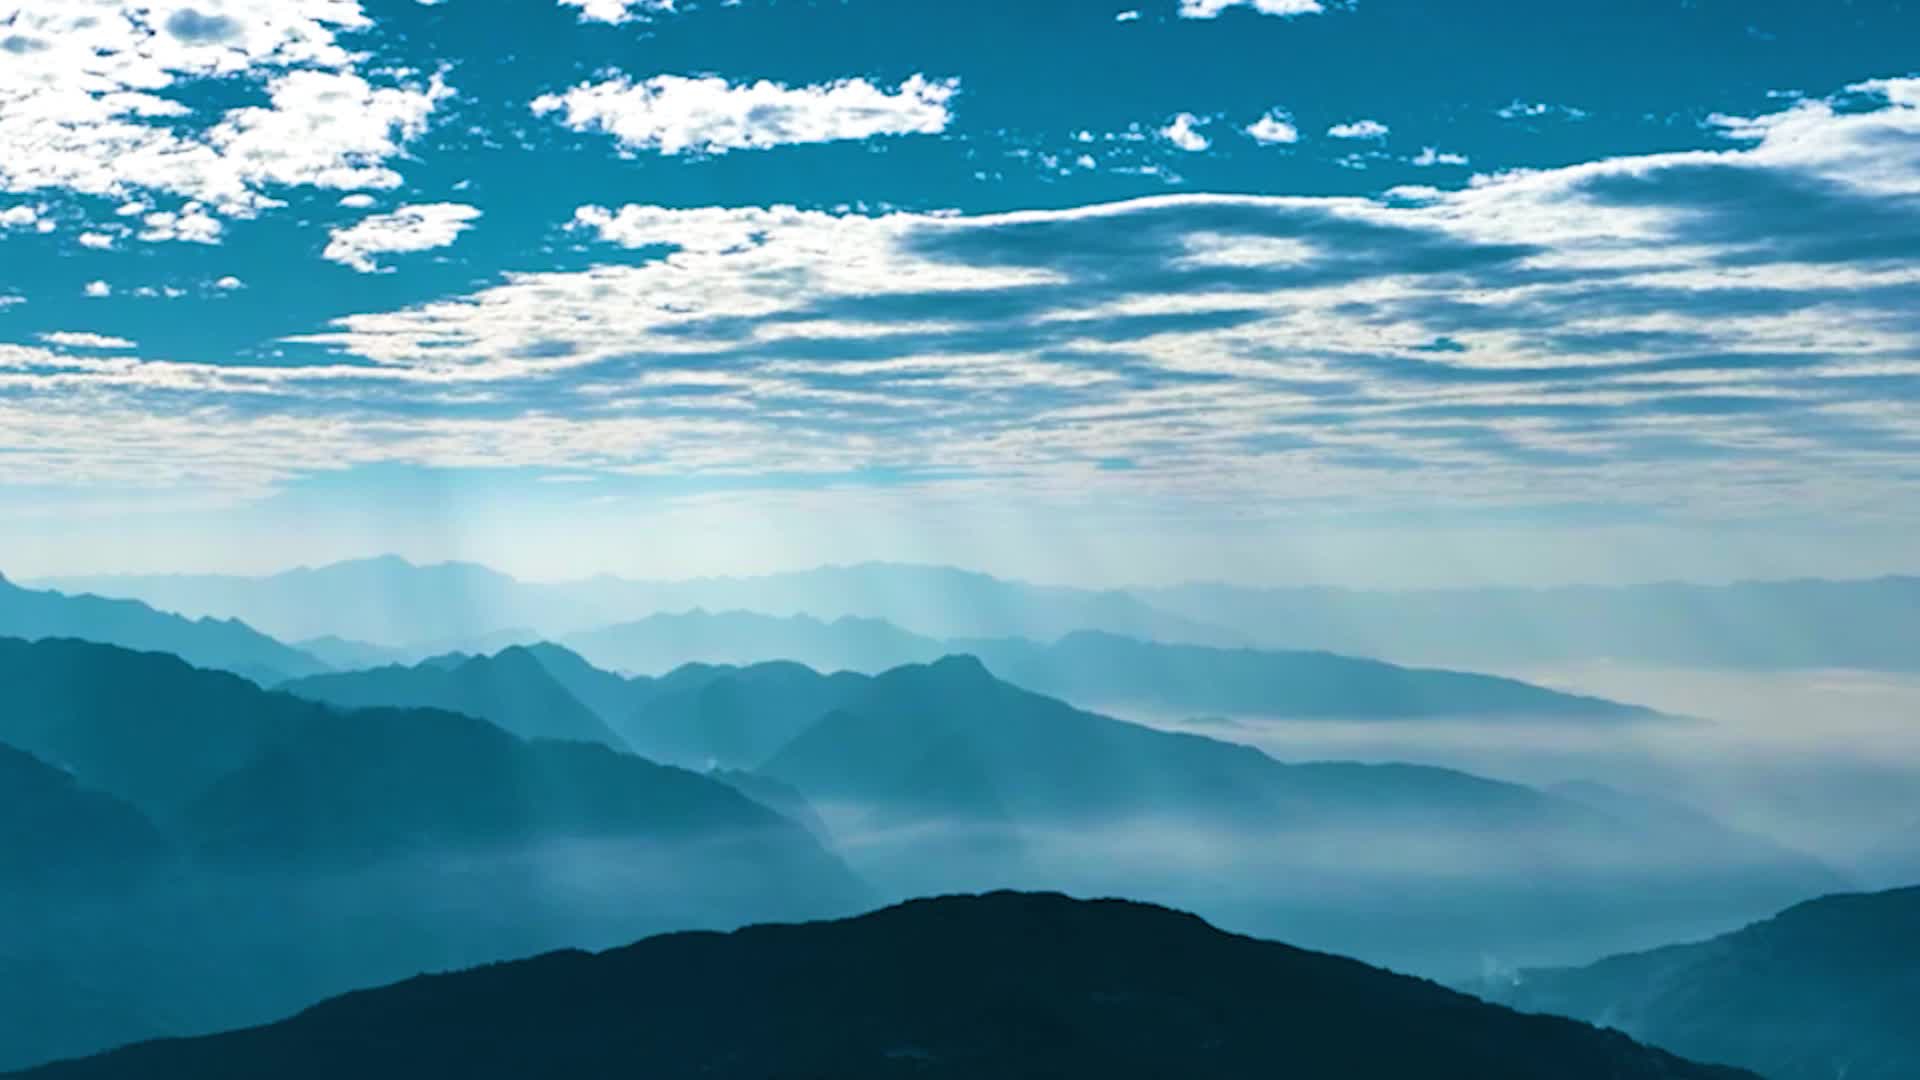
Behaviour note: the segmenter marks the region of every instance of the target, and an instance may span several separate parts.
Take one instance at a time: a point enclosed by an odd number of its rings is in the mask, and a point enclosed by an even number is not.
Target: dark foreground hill
[[[1123,901],[1082,902],[1055,895],[1000,893],[917,901],[845,921],[658,937],[599,955],[567,952],[450,975],[425,977],[328,1001],[278,1025],[206,1038],[149,1044],[24,1074],[46,1080],[141,1077],[145,1080],[312,1080],[450,1077],[478,1080],[662,1077],[1004,1078],[1285,1077],[1302,1080],[1735,1080],[1750,1074],[1691,1063],[1575,1021],[1518,1014],[1436,986],[1341,958],[1223,933],[1190,915]]]
[[[1498,995],[1517,1007],[1578,1016],[1619,1027],[1645,1040],[1702,1059],[1739,1063],[1775,1080],[1906,1080],[1920,1076],[1920,886],[1878,893],[1835,895],[1800,904],[1770,919],[1708,941],[1613,957],[1583,968],[1527,971]]]

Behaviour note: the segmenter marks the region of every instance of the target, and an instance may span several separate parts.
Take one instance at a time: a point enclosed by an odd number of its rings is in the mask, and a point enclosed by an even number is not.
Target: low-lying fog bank
[[[1743,672],[1588,665],[1501,671],[1547,687],[1644,704],[1681,719],[1602,726],[1553,720],[1475,719],[1371,721],[1155,716],[1124,708],[1115,711],[1134,720],[1254,745],[1284,760],[1418,761],[1545,787],[1600,784],[1610,788],[1608,808],[1694,808],[1729,826],[1813,855],[1870,887],[1909,884],[1920,868],[1920,822],[1920,676],[1858,671]]]

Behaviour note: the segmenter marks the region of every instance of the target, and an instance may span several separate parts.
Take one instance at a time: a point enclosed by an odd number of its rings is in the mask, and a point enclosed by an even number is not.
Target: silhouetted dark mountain
[[[1016,639],[954,643],[955,647],[979,656],[998,676],[1026,688],[1088,704],[1135,704],[1174,710],[1333,718],[1460,716],[1616,720],[1653,717],[1652,710],[1554,691],[1515,680],[1469,673],[1409,668],[1322,652],[1286,652],[1160,644],[1082,630],[1047,646]]]
[[[782,842],[798,840],[798,827],[723,783],[594,744],[553,740],[525,741],[476,718],[429,709],[367,709],[341,715],[275,746],[253,763],[217,781],[187,812],[186,819],[202,848],[225,855],[274,860],[381,856],[420,850],[468,850],[564,839],[644,838],[670,842],[717,833],[742,836],[763,832]],[[792,846],[817,853],[811,841]],[[770,864],[779,851],[777,842],[767,852]]]
[[[1248,746],[1148,728],[1083,711],[995,678],[973,657],[949,657],[936,663],[899,668],[872,679],[859,695],[820,719],[768,760],[760,771],[791,783],[814,800],[851,801],[908,813],[919,800],[932,799],[931,813],[944,818],[977,810],[995,820],[1005,813],[1020,821],[1104,821],[1167,814],[1242,823],[1309,819],[1494,821],[1511,815],[1556,819],[1571,809],[1528,789],[1425,766],[1285,765]],[[960,790],[979,795],[980,803],[955,796]]]
[[[169,848],[157,829],[132,806],[110,795],[82,787],[70,775],[21,750],[0,743],[0,891],[109,876],[119,878],[165,856]]]
[[[325,663],[262,634],[235,620],[189,619],[152,608],[138,601],[23,589],[0,577],[0,636],[24,639],[69,638],[118,645],[129,649],[171,652],[196,665],[238,672],[258,681],[269,682],[325,671]]]
[[[151,1037],[263,1022],[352,987],[571,945],[606,946],[667,929],[842,914],[869,903],[872,895],[804,829],[726,783],[581,741],[521,740],[483,719],[427,709],[342,711],[164,656],[81,642],[0,640],[0,737],[35,754],[0,754],[0,861],[35,859],[57,844],[112,856],[127,823],[108,798],[75,788],[58,763],[84,787],[123,797],[146,809],[180,855],[137,881],[90,879],[54,891],[16,889],[20,879],[0,869],[0,1069]]]
[[[743,611],[716,613],[697,610],[678,614],[660,614],[565,637],[564,643],[599,666],[640,673],[663,673],[689,663],[743,665],[777,659],[788,660],[826,671],[850,670],[872,673],[905,663],[926,662],[944,654],[939,641],[907,632],[884,620],[844,616],[830,623],[805,615],[778,617]]]
[[[1741,1064],[1773,1080],[1907,1080],[1920,1073],[1920,894],[1920,887],[1876,893],[1829,896],[1797,905],[1767,920],[1707,941],[1612,957],[1583,968],[1523,971],[1514,983],[1492,990],[1516,1007],[1588,1018],[1697,1059]]]
[[[870,679],[846,671],[827,676],[794,662],[770,662],[744,667],[686,666],[651,684],[652,694],[619,730],[641,754],[691,767],[754,768],[837,705],[864,691]]]
[[[1696,1065],[1574,1021],[1521,1015],[1427,983],[1331,956],[1223,933],[1194,917],[1147,905],[1006,893],[919,901],[842,922],[748,928],[731,934],[674,934],[598,955],[570,951],[456,974],[426,977],[332,1000],[279,1024],[210,1038],[150,1044],[26,1073],[48,1080],[139,1076],[145,1080],[462,1077],[466,1080],[582,1080],[612,1076],[1074,1078],[1289,1076],[1307,1080],[1753,1080],[1734,1070]]]
[[[572,650],[547,642],[541,642],[524,647],[561,686],[618,732],[657,691],[655,680],[645,677],[629,678],[595,666]]]
[[[1389,591],[1199,585],[1133,591],[1144,603],[1233,627],[1263,646],[1320,649],[1401,660],[1480,666],[1608,659],[1653,665],[1771,669],[1842,667],[1920,671],[1920,577],[1886,577],[1870,580],[1749,582],[1718,586],[1667,583],[1617,587],[1501,588]]]
[[[426,660],[413,667],[387,667],[364,671],[324,674],[283,684],[281,688],[289,693],[346,708],[394,707],[443,709],[485,719],[522,738],[551,738],[598,742],[624,750],[626,743],[552,675],[547,665],[527,648],[515,646],[490,657],[453,656]]]
[[[267,748],[309,725],[325,723],[332,713],[322,706],[282,694],[269,693],[233,674],[196,668],[177,657],[79,641],[0,639],[0,686],[6,687],[7,706],[0,710],[0,739],[72,771],[84,785],[112,793],[165,820],[219,778],[252,762]]]

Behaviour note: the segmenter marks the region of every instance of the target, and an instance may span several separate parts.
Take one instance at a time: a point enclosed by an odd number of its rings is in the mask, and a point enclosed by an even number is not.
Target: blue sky
[[[1911,571],[1920,479],[1920,12],[1903,3],[1625,2],[1601,5],[1312,0],[998,3],[384,0],[46,0],[0,7],[0,509],[0,569],[20,574],[173,567],[263,569],[379,551],[482,559],[535,576],[743,572],[873,558],[956,562],[1028,577],[1105,583],[1206,578],[1405,584]]]

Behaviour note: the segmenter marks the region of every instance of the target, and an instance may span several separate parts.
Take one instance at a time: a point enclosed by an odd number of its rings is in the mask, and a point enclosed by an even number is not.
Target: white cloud
[[[339,206],[356,209],[365,209],[373,207],[377,200],[371,195],[364,193],[354,193],[341,197],[338,201]]]
[[[400,178],[386,163],[420,132],[446,89],[438,80],[391,74],[377,84],[356,70],[359,58],[340,44],[337,35],[371,26],[357,0],[150,0],[140,5],[113,0],[66,0],[24,7],[8,15],[6,64],[0,64],[0,191],[66,193],[123,200],[120,216],[147,215],[152,194],[198,203],[207,217],[250,217],[276,204],[275,191],[300,184],[339,188],[396,187]],[[264,79],[268,104],[234,109],[204,121],[181,100],[181,92],[207,79]],[[214,231],[198,221],[148,226],[154,237],[207,242]]]
[[[1441,152],[1430,146],[1423,148],[1419,154],[1409,160],[1410,164],[1420,167],[1429,167],[1437,165],[1446,165],[1463,166],[1468,164],[1468,158],[1464,155],[1448,152]]]
[[[579,19],[584,22],[601,22],[611,24],[619,24],[646,18],[650,14],[671,13],[676,9],[675,0],[559,0],[560,5],[580,9]]]
[[[1557,106],[1539,102],[1527,102],[1516,99],[1496,111],[1496,115],[1504,119],[1536,118],[1553,112],[1567,119],[1579,120],[1588,116],[1584,110],[1569,106]]]
[[[82,246],[98,250],[111,250],[115,245],[115,237],[111,234],[100,232],[83,232],[77,237],[78,241]]]
[[[137,343],[127,339],[90,332],[58,331],[38,334],[38,338],[46,343],[60,347],[99,350],[129,350],[137,347]]]
[[[213,284],[215,288],[225,291],[239,290],[245,288],[245,283],[238,277],[229,275],[217,279]]]
[[[1116,14],[1115,19],[1116,22],[1127,22],[1136,21],[1141,18],[1141,12],[1137,10],[1126,10]]]
[[[1322,13],[1325,9],[1320,0],[1180,0],[1178,15],[1183,18],[1198,19],[1213,19],[1229,8],[1248,7],[1261,14],[1289,17]]]
[[[934,80],[916,74],[891,90],[859,78],[795,87],[765,80],[749,84],[733,84],[721,78],[660,75],[637,83],[622,77],[595,83],[582,83],[561,94],[545,94],[531,103],[535,115],[560,114],[560,122],[574,131],[598,130],[613,136],[623,147],[668,153],[723,153],[730,150],[918,133],[944,132],[951,119],[949,103],[958,90],[958,79]]]
[[[327,260],[343,264],[363,273],[382,272],[376,257],[382,254],[416,252],[449,246],[482,215],[479,209],[464,204],[439,203],[400,206],[390,213],[370,216],[349,227],[333,230],[323,256]]]
[[[205,137],[249,188],[306,185],[340,190],[398,188],[401,176],[385,163],[424,131],[438,103],[453,93],[437,74],[421,85],[377,86],[353,72],[297,71],[276,78],[269,84],[270,106],[232,110]]]
[[[202,204],[190,201],[177,211],[157,211],[146,214],[142,219],[143,228],[138,234],[139,240],[151,242],[183,241],[207,244],[219,243],[223,228],[221,221],[210,214]]]
[[[1198,131],[1198,127],[1208,122],[1190,112],[1183,112],[1176,115],[1168,125],[1158,130],[1158,134],[1179,149],[1188,152],[1202,152],[1210,148],[1210,140]]]
[[[1326,133],[1331,137],[1345,139],[1360,139],[1375,140],[1384,138],[1390,131],[1387,125],[1372,119],[1363,119],[1356,121],[1333,125]]]
[[[54,231],[55,225],[53,221],[43,216],[44,208],[27,204],[17,204],[0,210],[0,231],[30,229],[42,233]]]
[[[1257,141],[1264,144],[1293,144],[1299,141],[1300,135],[1291,115],[1284,110],[1277,108],[1269,111],[1245,129],[1246,133]]]
[[[103,298],[111,296],[113,291],[112,286],[104,280],[94,280],[84,286],[84,295],[93,298]]]

